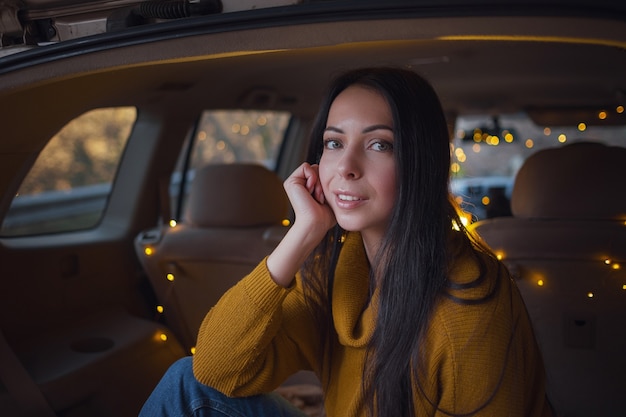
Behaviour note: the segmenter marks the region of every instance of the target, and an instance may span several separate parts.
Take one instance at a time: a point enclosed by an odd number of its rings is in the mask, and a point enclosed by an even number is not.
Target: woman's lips
[[[346,209],[350,209],[355,208],[363,204],[367,200],[360,196],[348,193],[342,192],[338,192],[334,194],[336,196],[335,200],[337,207]]]

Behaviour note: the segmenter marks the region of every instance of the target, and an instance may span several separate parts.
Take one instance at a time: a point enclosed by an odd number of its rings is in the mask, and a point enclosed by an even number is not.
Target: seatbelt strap
[[[13,399],[17,402],[22,417],[56,417],[56,414],[37,385],[7,342],[3,332],[0,329],[0,379]]]

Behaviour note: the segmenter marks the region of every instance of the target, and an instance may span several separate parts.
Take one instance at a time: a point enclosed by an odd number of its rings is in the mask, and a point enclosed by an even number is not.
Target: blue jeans
[[[186,357],[177,361],[170,367],[145,403],[139,414],[140,417],[205,417],[209,416],[234,417],[304,417],[307,416],[279,395],[274,393],[242,398],[231,398],[208,386],[199,383],[193,375],[191,357]]]

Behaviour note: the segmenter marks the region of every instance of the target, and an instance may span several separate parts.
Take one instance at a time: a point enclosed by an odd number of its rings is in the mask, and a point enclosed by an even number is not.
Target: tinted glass
[[[21,185],[4,220],[0,231],[3,236],[17,236],[74,231],[91,228],[97,225],[103,213],[119,161],[136,118],[136,109],[132,107],[94,109],[71,121],[53,137],[42,151]]]

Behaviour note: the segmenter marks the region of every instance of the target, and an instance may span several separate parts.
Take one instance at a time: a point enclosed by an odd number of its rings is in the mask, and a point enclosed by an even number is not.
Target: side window
[[[1,236],[20,236],[75,231],[95,227],[99,222],[105,208],[117,167],[136,118],[136,109],[132,107],[94,109],[69,122],[50,140],[23,181],[2,224],[0,231]]]
[[[207,111],[202,113],[193,135],[178,163],[177,168],[172,177],[170,191],[173,211],[175,218],[180,219],[186,195],[190,185],[193,181],[195,170],[208,164],[221,163],[259,163],[270,169],[275,169],[284,137],[291,117],[290,113],[271,111],[228,110]]]

